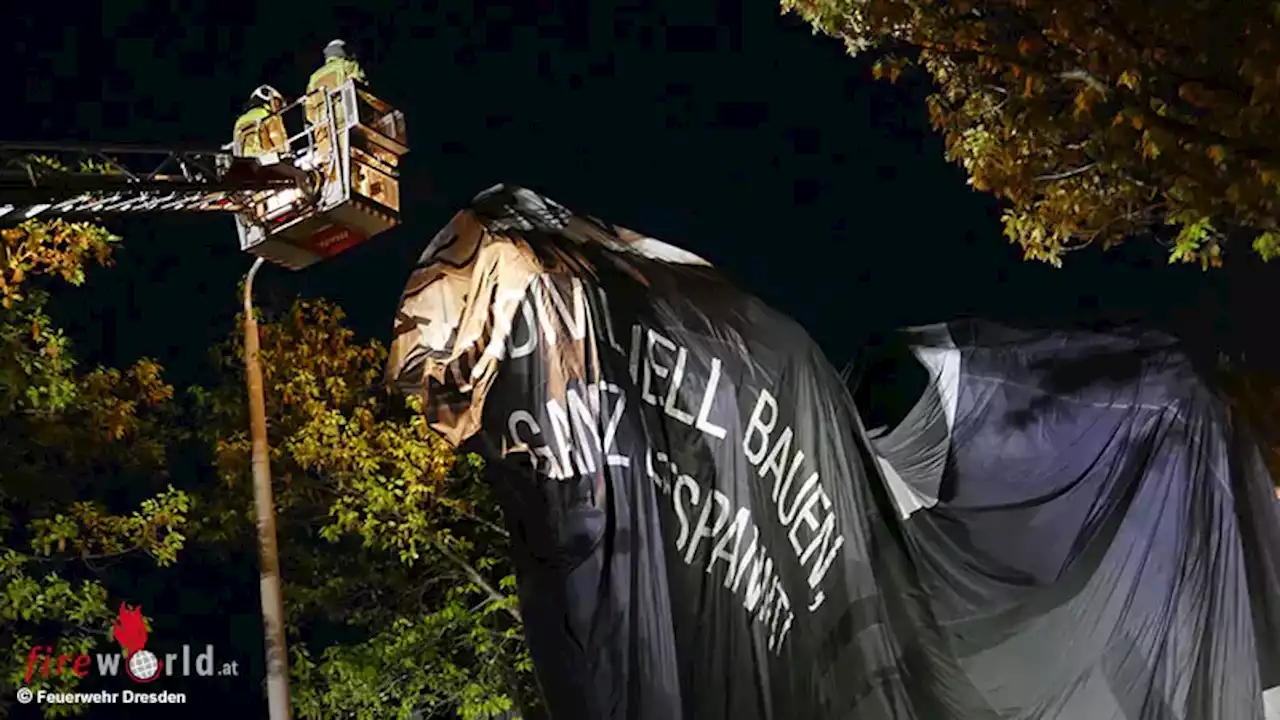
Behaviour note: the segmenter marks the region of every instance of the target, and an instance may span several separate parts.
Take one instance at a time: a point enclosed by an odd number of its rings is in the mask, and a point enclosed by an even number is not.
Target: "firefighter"
[[[332,41],[324,48],[323,52],[325,63],[310,76],[307,88],[308,94],[322,87],[331,90],[337,88],[349,78],[353,78],[363,84],[368,82],[361,65],[347,52],[345,41],[337,39]]]
[[[288,141],[282,118],[278,114],[284,104],[284,97],[271,86],[263,85],[254,90],[245,105],[245,110],[235,123],[232,139],[239,144],[241,155],[247,157],[257,157],[269,152],[284,153],[287,149]]]
[[[337,165],[329,162],[329,125],[324,111],[327,93],[339,87],[349,79],[353,79],[362,84],[366,83],[366,77],[360,65],[347,51],[345,41],[337,39],[330,42],[323,50],[325,63],[311,75],[308,82],[304,111],[308,124],[312,127],[316,153],[316,165],[328,165],[326,176],[332,179],[337,178]],[[340,129],[346,118],[342,101],[335,97],[333,105],[334,112],[333,126]]]

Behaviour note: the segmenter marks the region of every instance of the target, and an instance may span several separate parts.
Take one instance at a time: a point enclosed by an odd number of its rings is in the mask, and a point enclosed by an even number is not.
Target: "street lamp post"
[[[291,714],[283,603],[277,543],[275,511],[269,461],[263,376],[259,358],[259,333],[252,302],[253,279],[265,260],[258,258],[247,274],[243,292],[244,330],[244,357],[249,406],[252,456],[252,470],[260,563],[260,594],[266,656],[266,680],[270,720],[289,720]]]

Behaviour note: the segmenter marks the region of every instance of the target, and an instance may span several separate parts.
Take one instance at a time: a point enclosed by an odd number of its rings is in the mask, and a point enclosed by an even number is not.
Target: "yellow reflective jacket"
[[[259,123],[270,117],[270,113],[265,106],[256,106],[242,114],[236,121],[233,132],[233,140],[240,144],[240,155],[248,157],[254,157],[262,155],[264,151]]]
[[[233,140],[240,143],[242,156],[255,157],[268,152],[283,152],[287,151],[288,139],[283,120],[279,115],[275,115],[265,106],[257,106],[242,114],[237,120],[233,132]]]
[[[322,87],[331,90],[336,88],[348,79],[353,78],[361,82],[367,82],[366,75],[357,61],[347,58],[330,58],[310,76],[307,87],[308,94]]]
[[[304,107],[305,115],[309,123],[321,123],[325,104],[324,91],[333,91],[349,79],[355,79],[361,82],[366,82],[364,71],[356,61],[346,58],[330,58],[319,69],[312,73],[308,82]],[[340,103],[335,106],[334,122],[341,126],[344,120],[343,108]]]

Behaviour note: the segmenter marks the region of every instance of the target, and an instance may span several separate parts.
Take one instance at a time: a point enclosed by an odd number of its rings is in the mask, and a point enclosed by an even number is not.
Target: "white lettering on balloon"
[[[729,418],[740,411],[737,397],[721,391],[724,364],[719,357],[703,358],[657,329],[633,323],[626,348],[616,334],[607,296],[601,287],[587,288],[579,277],[570,279],[567,296],[549,276],[540,276],[529,288],[498,334],[506,341],[491,343],[484,353],[497,359],[526,357],[542,346],[552,352],[567,345],[589,357],[611,351],[624,361],[638,400],[679,424],[696,429],[714,441],[725,441]],[[769,651],[780,652],[795,620],[795,609],[779,575],[778,548],[767,548],[757,508],[738,506],[708,478],[696,478],[678,469],[664,452],[641,449],[644,474],[670,503],[678,526],[675,549],[682,562],[722,576],[721,587],[739,597],[743,608],[764,633]],[[845,544],[832,501],[817,469],[791,425],[782,424],[779,400],[763,388],[756,396],[742,435],[741,451],[760,480],[760,494],[768,499],[769,519],[785,532],[786,544],[810,588],[809,613],[817,610],[827,598],[821,586]],[[510,412],[506,429],[509,451],[529,452],[539,473],[560,480],[606,472],[608,467],[631,468],[636,458],[623,453],[617,444],[628,410],[628,389],[602,378],[569,380],[561,395],[549,397],[542,408]],[[503,297],[501,304],[510,309],[517,297]]]

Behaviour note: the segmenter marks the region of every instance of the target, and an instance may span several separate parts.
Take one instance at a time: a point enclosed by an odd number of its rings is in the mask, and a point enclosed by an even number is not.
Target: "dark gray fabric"
[[[993,707],[1011,717],[1185,719],[1262,717],[1261,691],[1280,682],[1280,530],[1271,507],[1272,484],[1256,448],[1230,427],[1223,405],[1203,383],[1172,339],[1153,333],[1025,332],[970,320],[905,334],[916,353],[954,352],[962,368],[955,388],[929,387],[917,406],[933,408],[947,391],[958,399],[938,504],[912,514],[906,529],[923,583],[964,669]],[[925,459],[937,464],[937,428],[915,411],[875,446],[908,482],[920,482],[911,469]]]

